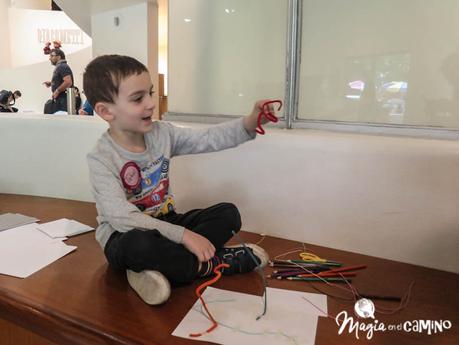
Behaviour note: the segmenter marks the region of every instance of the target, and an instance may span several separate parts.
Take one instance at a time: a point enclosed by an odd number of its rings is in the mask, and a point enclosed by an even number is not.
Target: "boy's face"
[[[152,96],[153,92],[153,86],[148,72],[142,72],[144,73],[132,75],[121,81],[118,94],[114,99],[114,103],[106,103],[108,113],[109,116],[105,119],[109,122],[111,131],[116,132],[121,135],[125,134],[129,135],[137,133],[142,134],[146,133],[152,129],[152,117],[155,107]]]

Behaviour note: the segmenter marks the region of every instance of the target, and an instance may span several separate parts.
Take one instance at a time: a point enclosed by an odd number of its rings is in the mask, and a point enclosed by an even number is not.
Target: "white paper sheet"
[[[77,247],[67,245],[60,240],[51,238],[36,228],[37,224],[30,224],[0,232],[0,273],[17,277],[24,278],[46,266],[76,249]]]
[[[37,222],[38,220],[37,218],[31,217],[16,213],[15,214],[11,213],[0,214],[0,231],[16,227],[23,225]]]
[[[76,221],[63,218],[51,222],[40,224],[37,226],[39,230],[43,231],[45,233],[49,236],[53,238],[63,237],[68,236],[72,236],[93,230],[94,228]]]
[[[262,298],[258,296],[234,292],[208,287],[203,294],[207,306],[219,325],[215,330],[200,337],[190,337],[189,334],[203,332],[211,326],[211,322],[201,313],[202,307],[199,299],[171,335],[189,339],[213,342],[228,345],[252,344],[257,345],[274,345],[293,344],[314,345],[318,318],[327,314],[327,301],[325,295],[306,293],[279,289],[267,288],[268,306],[266,315],[257,321],[256,317],[262,312],[263,307]],[[311,302],[323,312],[312,306],[307,300]]]

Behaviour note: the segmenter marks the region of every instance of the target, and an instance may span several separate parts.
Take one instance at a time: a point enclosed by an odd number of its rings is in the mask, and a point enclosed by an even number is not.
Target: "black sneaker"
[[[265,250],[257,245],[248,243],[246,246],[246,250],[243,246],[227,246],[222,248],[216,252],[215,256],[223,263],[229,264],[230,268],[224,268],[221,272],[225,275],[233,275],[233,274],[250,272],[258,267],[262,268],[265,267],[269,259],[269,257]],[[252,253],[256,261],[254,261],[251,255],[247,252],[247,248]]]

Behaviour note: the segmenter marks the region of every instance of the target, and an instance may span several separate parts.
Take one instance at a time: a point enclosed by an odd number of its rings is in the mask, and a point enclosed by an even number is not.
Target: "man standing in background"
[[[43,84],[47,87],[51,87],[52,93],[53,91],[52,97],[56,104],[56,111],[67,111],[67,105],[66,88],[73,87],[74,83],[73,73],[66,61],[64,52],[60,49],[52,49],[49,55],[49,59],[51,63],[55,67],[51,81],[45,81]]]

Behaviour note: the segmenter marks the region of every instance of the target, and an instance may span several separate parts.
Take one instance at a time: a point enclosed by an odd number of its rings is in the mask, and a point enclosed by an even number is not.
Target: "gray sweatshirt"
[[[142,153],[134,153],[126,150],[116,143],[106,131],[102,136],[93,151],[87,155],[91,183],[98,213],[97,221],[99,225],[96,231],[96,238],[103,249],[111,235],[114,231],[125,232],[134,229],[148,230],[157,229],[162,235],[171,240],[178,243],[182,242],[184,227],[168,223],[156,218],[175,209],[174,198],[171,192],[169,180],[169,170],[170,160],[173,156],[217,151],[233,147],[255,137],[255,133],[248,133],[243,126],[242,118],[231,121],[204,129],[181,128],[166,122],[158,121],[154,122],[152,130],[145,135],[146,150]]]

